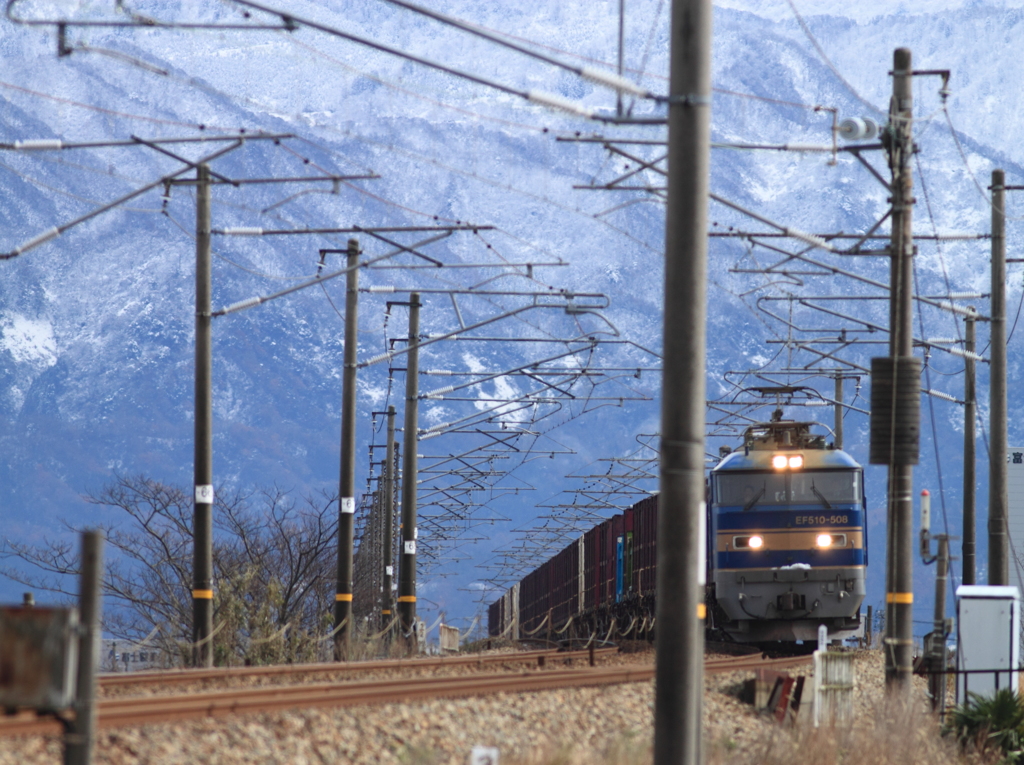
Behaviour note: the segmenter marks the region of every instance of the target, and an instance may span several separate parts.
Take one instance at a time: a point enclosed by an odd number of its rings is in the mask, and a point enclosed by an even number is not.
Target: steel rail
[[[534,650],[505,654],[492,654],[472,656],[439,657],[428,659],[392,659],[363,661],[220,668],[210,669],[192,669],[122,673],[104,673],[99,676],[100,686],[104,688],[151,684],[175,684],[247,678],[308,675],[313,674],[338,674],[387,670],[432,669],[444,667],[477,666],[501,663],[519,663],[536,662],[543,656],[545,660],[585,658],[590,654],[586,650],[565,652],[554,650]],[[599,656],[616,652],[618,648],[605,648],[594,651]]]
[[[587,667],[576,669],[540,669],[522,672],[450,677],[380,679],[353,683],[310,684],[283,686],[249,687],[177,696],[126,697],[99,700],[97,727],[108,728],[220,717],[237,714],[279,711],[298,708],[351,706],[403,702],[425,699],[526,692],[651,681],[655,671],[653,663],[605,667]],[[0,736],[61,733],[61,723],[53,718],[42,718],[24,712],[0,719]],[[766,667],[779,668],[809,662],[809,655],[770,660],[743,656],[706,661],[707,673],[719,673]]]

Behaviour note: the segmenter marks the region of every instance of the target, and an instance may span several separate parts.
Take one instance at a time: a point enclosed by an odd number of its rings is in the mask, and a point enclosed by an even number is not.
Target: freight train
[[[741,449],[725,452],[707,480],[706,537],[707,556],[706,625],[709,637],[756,644],[815,639],[822,624],[833,641],[857,635],[862,629],[860,608],[864,599],[867,558],[866,510],[862,468],[846,453],[827,444],[823,436],[811,434],[812,423],[783,420],[777,411],[772,420],[746,429]],[[596,526],[506,591],[488,610],[489,632],[492,636],[566,638],[583,637],[649,639],[655,634],[657,497],[651,496]]]

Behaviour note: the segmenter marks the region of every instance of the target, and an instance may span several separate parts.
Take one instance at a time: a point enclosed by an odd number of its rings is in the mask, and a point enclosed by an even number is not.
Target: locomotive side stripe
[[[797,563],[808,564],[816,570],[824,566],[839,567],[848,567],[863,566],[865,562],[865,550],[845,548],[829,550],[816,550],[804,548],[799,550],[737,551],[720,552],[716,554],[716,569],[720,571],[731,569],[763,569],[782,568]]]

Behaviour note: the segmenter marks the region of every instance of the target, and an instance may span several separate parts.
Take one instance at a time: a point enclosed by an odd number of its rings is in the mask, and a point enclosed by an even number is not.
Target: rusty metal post
[[[946,676],[944,672],[947,663],[945,642],[946,628],[945,605],[949,564],[949,539],[947,535],[941,534],[935,537],[938,542],[934,611],[934,627],[929,646],[929,691],[932,709],[941,715],[945,712]]]

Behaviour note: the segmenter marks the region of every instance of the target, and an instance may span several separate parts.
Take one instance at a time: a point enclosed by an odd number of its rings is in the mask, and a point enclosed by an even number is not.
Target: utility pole
[[[963,536],[962,547],[963,563],[962,584],[971,585],[976,584],[976,532],[975,465],[976,429],[975,424],[976,384],[976,369],[975,362],[971,355],[975,353],[976,344],[975,309],[972,305],[967,308],[973,313],[966,318],[965,347],[967,354],[965,358],[964,410],[963,519]]]
[[[400,552],[398,603],[401,631],[407,636],[407,645],[414,645],[416,638],[414,631],[416,614],[416,557],[417,489],[418,370],[419,324],[420,295],[413,291],[408,304],[409,312],[408,347],[406,370],[406,395],[403,440],[403,450],[401,529],[402,548]]]
[[[657,564],[656,661],[654,765],[696,765],[700,760],[702,731],[704,592],[706,571],[704,470],[707,230],[707,205],[709,186],[712,0],[673,0],[670,27],[670,93],[668,109],[668,168],[666,220],[661,419]]]
[[[842,449],[844,440],[843,427],[843,416],[844,382],[841,370],[837,370],[835,374],[835,387],[834,426],[834,445],[836,449]]]
[[[890,337],[889,356],[872,358],[871,431],[870,462],[888,465],[887,503],[886,622],[884,639],[887,683],[891,689],[905,697],[910,691],[913,651],[913,539],[913,466],[918,462],[920,419],[920,360],[913,356],[912,310],[914,245],[912,224],[913,184],[911,161],[914,151],[912,124],[912,57],[909,49],[899,48],[894,53],[893,88],[888,124],[883,137],[892,176],[891,192],[892,196],[890,259]]]
[[[212,631],[213,627],[212,511],[214,499],[212,472],[211,321],[211,284],[210,255],[211,251],[210,174],[208,165],[200,164],[197,168],[196,201],[195,348],[194,405],[194,446],[193,591],[193,665],[197,667],[213,667]]]
[[[990,437],[988,542],[989,550],[988,583],[992,585],[1007,585],[1009,581],[1007,523],[1008,492],[1007,487],[1007,384],[1005,277],[1006,264],[1005,241],[1005,175],[1002,169],[992,171],[991,292],[990,380]]]
[[[74,706],[75,716],[67,725],[64,756],[64,765],[90,765],[95,742],[97,722],[96,706],[97,670],[101,641],[102,581],[104,568],[103,561],[104,534],[97,530],[90,530],[82,533],[82,549],[79,602],[81,621],[78,643],[78,663]]]
[[[382,503],[384,516],[382,558],[384,567],[381,630],[386,629],[392,620],[392,588],[394,567],[393,538],[395,472],[395,408],[391,404],[387,410],[387,440]]]
[[[349,239],[347,252],[344,365],[343,375],[340,465],[337,577],[334,614],[335,634],[335,660],[341,661],[347,658],[347,648],[351,630],[355,493],[355,464],[356,392],[358,331],[358,268],[359,244],[357,239]]]

